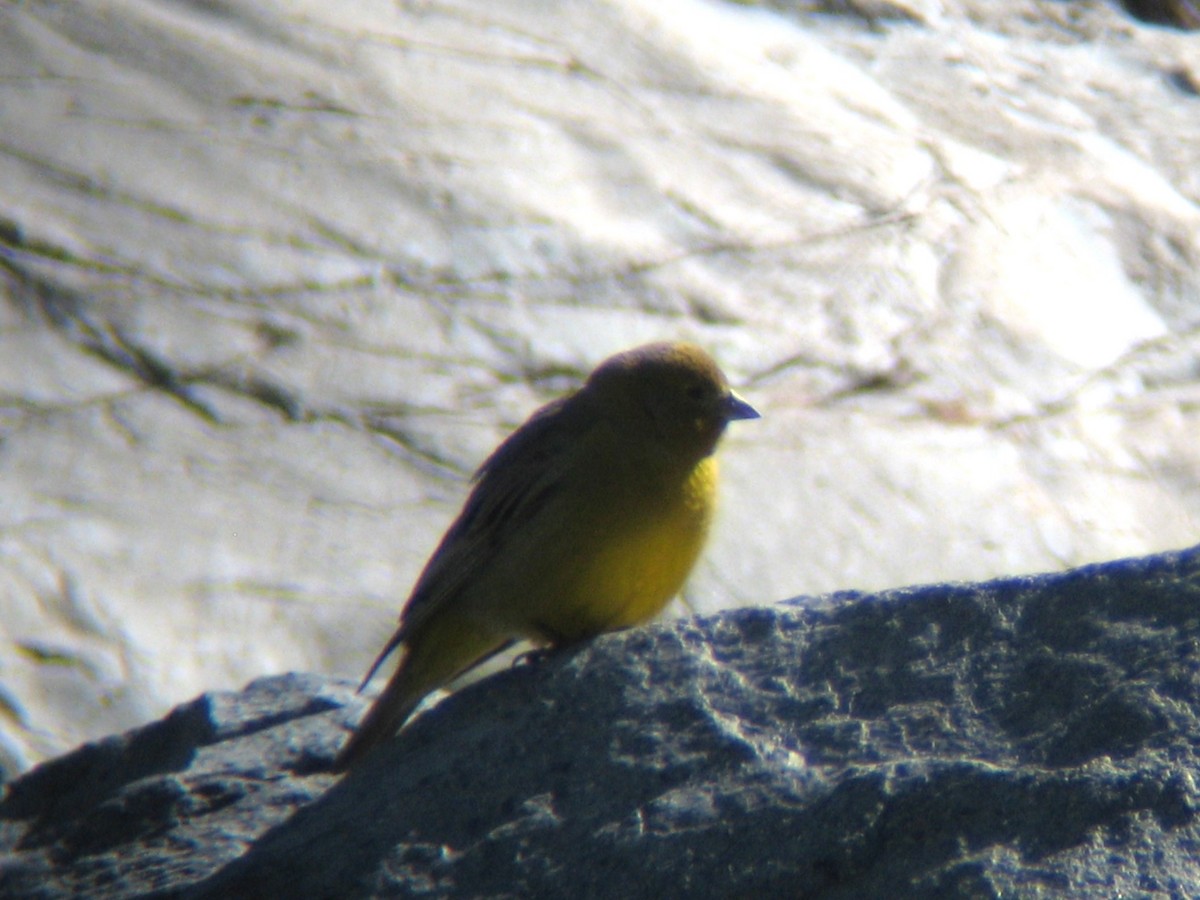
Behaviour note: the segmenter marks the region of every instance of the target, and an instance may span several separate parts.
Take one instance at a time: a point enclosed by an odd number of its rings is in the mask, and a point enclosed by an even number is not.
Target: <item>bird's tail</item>
[[[404,639],[405,651],[402,660],[383,691],[334,760],[333,772],[347,771],[376,746],[394,735],[426,696],[507,647],[513,642],[508,636],[479,628],[477,624],[446,616],[433,618],[414,634]]]

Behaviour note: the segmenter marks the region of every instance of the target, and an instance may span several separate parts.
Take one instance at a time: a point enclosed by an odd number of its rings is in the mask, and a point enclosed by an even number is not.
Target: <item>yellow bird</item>
[[[539,409],[492,453],[475,475],[473,490],[422,572],[401,615],[399,627],[365,675],[360,692],[386,658],[400,646],[404,651],[394,675],[333,763],[336,771],[347,769],[403,725],[424,697],[523,637],[556,648],[654,619],[681,589],[704,545],[713,515],[718,476],[714,450],[728,422],[760,415],[733,391],[713,359],[703,349],[689,343],[656,343],[629,350],[605,360],[578,390]]]

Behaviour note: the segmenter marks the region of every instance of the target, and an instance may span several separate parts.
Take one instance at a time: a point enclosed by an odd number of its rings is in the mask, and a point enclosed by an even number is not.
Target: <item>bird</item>
[[[690,342],[659,342],[633,348],[604,360],[578,389],[539,408],[481,464],[462,509],[424,567],[402,611],[398,627],[363,677],[360,694],[393,651],[402,650],[400,662],[383,690],[333,761],[333,771],[346,771],[399,730],[427,695],[522,639],[553,649],[570,646],[604,633],[638,625],[655,618],[681,590],[702,550],[713,518],[718,476],[715,447],[730,421],[759,418],[759,413],[733,390],[710,353]]]

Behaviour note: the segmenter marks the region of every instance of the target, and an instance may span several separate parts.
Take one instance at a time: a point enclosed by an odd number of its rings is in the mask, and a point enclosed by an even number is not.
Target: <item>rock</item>
[[[667,0],[319,3],[290,0],[110,0],[104,3],[0,2],[0,767],[13,774],[78,744],[149,721],[203,690],[231,689],[263,674],[308,669],[357,678],[389,634],[408,589],[465,495],[468,476],[507,431],[611,352],[649,339],[690,338],[708,346],[765,418],[725,444],[723,513],[686,601],[701,613],[790,596],[1041,571],[1172,549],[1194,541],[1200,498],[1200,128],[1196,35],[1142,23],[1111,0],[828,0],[822,3]],[[1127,6],[1192,8],[1181,0]]]
[[[1192,897],[1200,893],[1198,795],[1200,728],[1200,548],[1042,576],[797,600],[776,607],[746,608],[604,637],[574,652],[535,660],[463,689],[416,719],[398,738],[341,780],[322,772],[361,705],[347,683],[297,675],[262,679],[239,694],[206,694],[155,723],[48,762],[9,785],[0,813],[0,890],[4,898],[496,896],[1113,897]]]

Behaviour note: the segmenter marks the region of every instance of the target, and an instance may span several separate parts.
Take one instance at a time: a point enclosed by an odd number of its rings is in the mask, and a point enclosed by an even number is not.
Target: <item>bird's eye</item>
[[[700,384],[694,384],[687,389],[687,396],[689,399],[697,402],[703,400],[705,396],[704,386]]]

